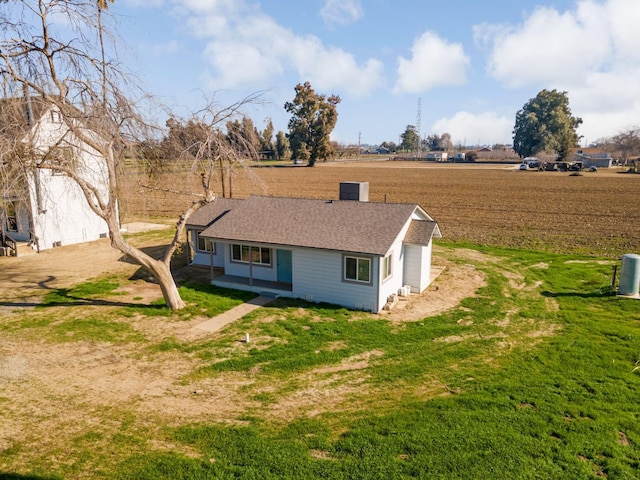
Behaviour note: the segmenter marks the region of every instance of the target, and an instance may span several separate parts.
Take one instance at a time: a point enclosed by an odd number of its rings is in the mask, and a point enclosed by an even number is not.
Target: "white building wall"
[[[411,286],[411,293],[421,293],[430,285],[431,265],[432,245],[431,241],[428,246],[412,245],[407,244],[404,248],[405,253],[404,264],[404,284]]]
[[[293,296],[315,302],[325,302],[340,305],[354,309],[378,312],[381,308],[377,296],[377,287],[375,279],[379,279],[379,268],[377,259],[373,257],[372,266],[373,285],[369,285],[342,281],[343,272],[342,268],[343,256],[341,252],[337,252],[309,249],[293,249]]]
[[[52,171],[46,168],[38,169],[38,174],[30,176],[28,185],[33,223],[34,240],[39,251],[52,248],[56,245],[66,245],[96,240],[109,234],[106,222],[92,211],[84,194],[76,182],[64,175],[54,175]],[[97,189],[103,201],[107,202],[109,198],[108,170],[104,159],[85,145],[80,146],[81,142],[67,131],[66,126],[62,123],[56,123],[47,111],[34,128],[32,138],[35,148],[45,153],[51,145],[72,148],[77,173]]]
[[[404,260],[404,252],[402,244],[399,238],[394,244],[390,251],[392,254],[392,275],[385,280],[382,278],[384,274],[381,267],[380,270],[380,285],[379,306],[378,310],[382,309],[387,302],[390,295],[394,294],[398,294],[403,285],[404,275],[403,276]],[[378,260],[382,263],[382,259]]]
[[[213,262],[213,267],[224,267],[224,253],[225,251],[224,244],[218,242],[214,242],[214,253],[207,252],[198,250],[198,241],[197,230],[189,230],[188,233],[190,246],[193,250],[192,264],[210,267]]]
[[[40,187],[36,192],[33,176],[29,183],[34,235],[38,250],[50,249],[57,245],[67,245],[97,240],[102,237],[108,236],[108,228],[106,222],[95,214],[90,208],[84,195],[77,183],[64,175],[54,175],[48,169],[41,169],[39,177]]]

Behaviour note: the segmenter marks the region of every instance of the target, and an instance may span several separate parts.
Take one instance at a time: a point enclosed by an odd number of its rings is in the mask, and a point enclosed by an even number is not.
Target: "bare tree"
[[[84,148],[105,159],[108,192],[102,192],[74,162],[52,162],[46,160],[53,150],[39,151],[31,145],[13,145],[4,141],[0,157],[15,181],[16,172],[24,178],[45,166],[67,176],[77,183],[94,213],[104,220],[108,227],[111,245],[145,268],[157,279],[168,307],[175,310],[183,308],[185,304],[181,298],[170,270],[170,262],[183,234],[187,220],[194,211],[214,198],[211,180],[213,173],[201,172],[204,193],[186,209],[177,222],[175,234],[160,259],[154,258],[129,243],[120,231],[117,197],[118,187],[117,176],[124,146],[132,140],[143,137],[147,126],[134,107],[146,99],[146,95],[130,80],[134,77],[118,62],[115,39],[110,33],[116,30],[108,28],[107,2],[103,0],[17,0],[5,4],[0,11],[0,24],[3,34],[0,44],[0,80],[5,97],[22,95],[25,91],[59,110],[65,131],[63,138]],[[239,102],[220,115],[227,118],[244,103]],[[0,177],[8,190],[7,174]],[[193,158],[208,158],[200,152]],[[21,150],[28,150],[29,155],[20,155]],[[227,161],[225,175],[230,175]]]
[[[634,127],[621,132],[610,139],[609,140],[617,153],[620,154],[622,162],[626,167],[629,157],[640,154],[640,127]]]
[[[191,163],[191,174],[200,176],[205,202],[211,201],[215,196],[214,192],[219,191],[222,197],[233,197],[233,178],[241,170],[259,185],[260,182],[251,169],[252,162],[258,159],[259,141],[251,120],[242,114],[242,108],[249,104],[255,105],[260,102],[261,92],[255,92],[230,105],[220,106],[214,98],[205,99],[205,107],[194,113],[187,121],[173,117],[168,120],[169,131],[163,142],[163,151],[170,156],[176,156]],[[251,128],[243,128],[243,125]]]

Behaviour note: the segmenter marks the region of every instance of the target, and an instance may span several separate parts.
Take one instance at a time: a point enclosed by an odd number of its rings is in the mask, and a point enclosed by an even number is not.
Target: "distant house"
[[[583,168],[597,167],[598,168],[607,168],[611,167],[613,160],[610,154],[599,149],[595,148],[586,148],[582,149],[576,149],[574,152],[573,161],[581,163]]]
[[[30,157],[20,159],[27,164],[26,173],[19,182],[0,192],[0,254],[13,255],[36,252],[64,245],[91,241],[108,235],[107,223],[92,211],[82,191],[76,182],[61,172],[50,168],[58,162],[73,162],[76,169],[106,198],[108,194],[108,172],[104,159],[70,132],[59,111],[54,106],[45,104],[40,98],[13,98],[0,100],[0,135],[12,142]],[[0,163],[0,168],[8,172],[11,167],[10,160],[5,160],[5,164]]]
[[[368,184],[341,184],[341,200],[325,200],[252,196],[246,199],[217,199],[194,213],[187,224],[192,264],[220,270],[224,274],[211,278],[214,285],[318,302],[326,302],[360,310],[379,312],[391,298],[399,293],[423,292],[431,282],[432,239],[441,237],[438,225],[420,205],[367,202]],[[349,200],[348,190],[354,187],[365,195],[358,200]]]
[[[448,153],[446,152],[438,151],[434,151],[432,152],[428,152],[426,155],[426,159],[431,161],[442,162],[446,162],[448,159]]]

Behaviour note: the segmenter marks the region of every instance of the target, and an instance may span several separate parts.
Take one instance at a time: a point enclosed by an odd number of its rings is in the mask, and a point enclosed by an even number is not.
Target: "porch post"
[[[250,252],[249,259],[249,285],[251,286],[253,285],[252,270],[253,265],[252,256],[252,251],[253,247],[251,246],[249,246],[249,254]]]
[[[215,244],[212,242],[211,242],[209,251],[210,267],[210,281],[214,280],[213,279],[214,268],[213,261],[213,248]]]

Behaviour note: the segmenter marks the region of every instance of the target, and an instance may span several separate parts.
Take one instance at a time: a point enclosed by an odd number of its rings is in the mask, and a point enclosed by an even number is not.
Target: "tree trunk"
[[[181,298],[176,284],[168,265],[163,262],[158,260],[153,261],[154,267],[149,267],[158,281],[165,301],[168,307],[173,310],[179,310],[187,306]]]
[[[181,298],[176,284],[170,269],[170,258],[163,261],[155,259],[137,248],[132,246],[124,239],[119,230],[109,225],[111,243],[112,247],[131,257],[135,262],[147,270],[157,279],[166,304],[171,310],[179,310],[187,306]]]

